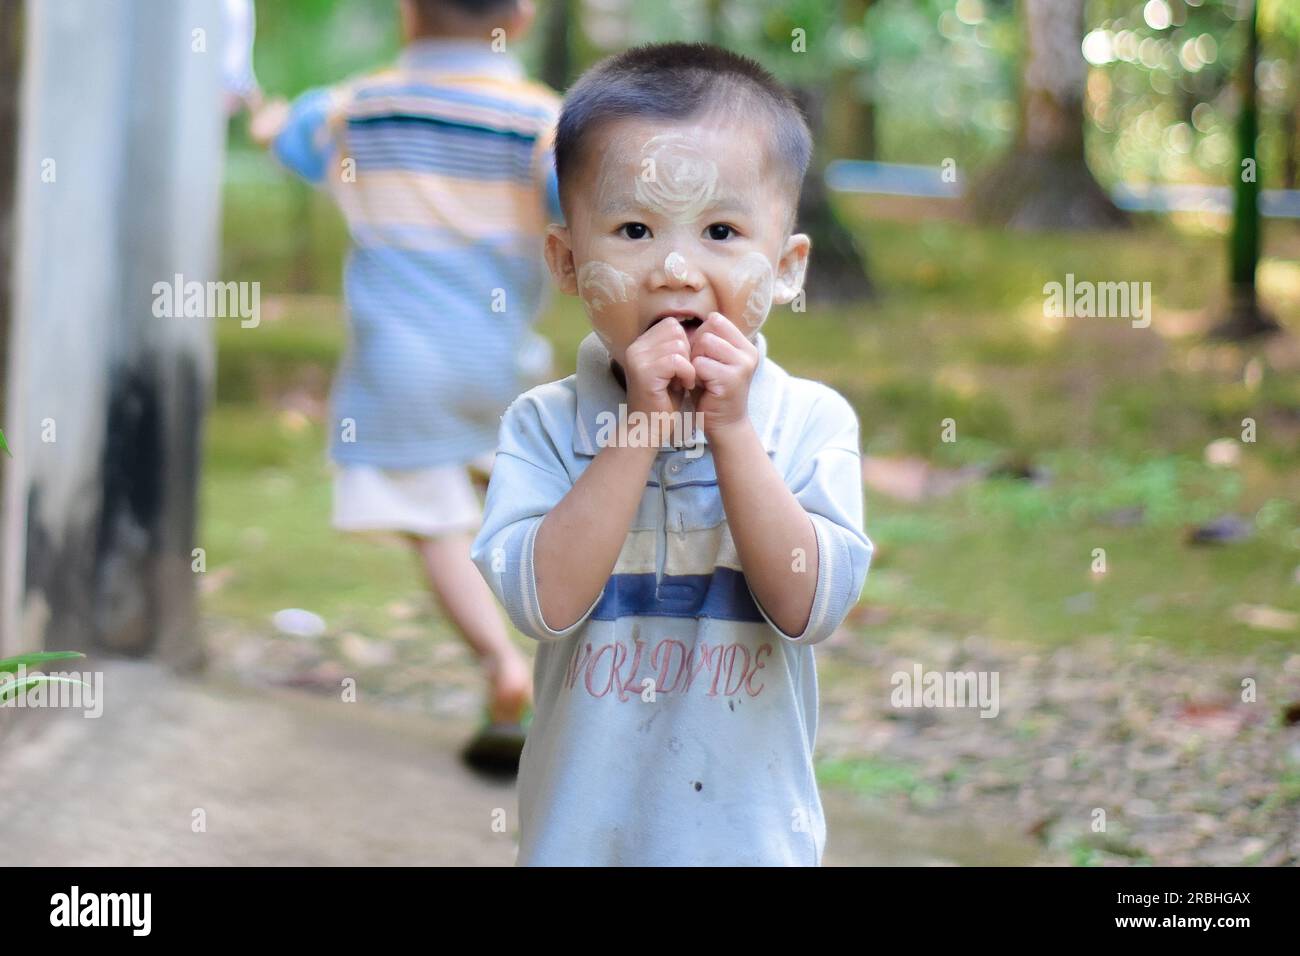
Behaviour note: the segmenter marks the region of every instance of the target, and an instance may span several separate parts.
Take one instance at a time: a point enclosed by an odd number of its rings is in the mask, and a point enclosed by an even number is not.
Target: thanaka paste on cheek
[[[765,320],[772,304],[774,280],[771,262],[761,253],[753,251],[742,257],[732,269],[729,277],[733,285],[735,297],[744,303],[740,320],[749,331],[757,330]]]
[[[612,351],[612,340],[599,328],[598,323],[602,313],[615,303],[627,302],[635,288],[635,282],[631,276],[618,270],[606,262],[594,260],[583,263],[578,269],[576,275],[579,295],[592,322],[595,333],[607,350]]]
[[[635,286],[631,276],[618,270],[606,262],[595,260],[586,262],[577,270],[577,281],[579,294],[593,317],[616,302],[627,302]]]

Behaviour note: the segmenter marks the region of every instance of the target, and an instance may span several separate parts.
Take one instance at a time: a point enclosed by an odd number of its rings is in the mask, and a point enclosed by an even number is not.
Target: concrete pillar
[[[17,208],[4,427],[14,458],[5,462],[0,656],[41,648],[155,654],[183,667],[200,662],[193,617],[195,575],[191,570],[203,412],[210,392],[212,349],[210,318],[156,317],[153,308],[155,282],[215,279],[218,258],[220,189],[225,130],[220,83],[222,25],[220,0],[37,0],[27,3],[16,188]]]

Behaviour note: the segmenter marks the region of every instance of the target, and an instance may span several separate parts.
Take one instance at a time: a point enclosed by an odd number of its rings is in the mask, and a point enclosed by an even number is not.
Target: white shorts
[[[392,469],[366,465],[336,465],[333,488],[333,527],[341,531],[405,533],[426,537],[477,530],[481,522],[482,510],[469,470],[472,466],[489,473],[494,453],[489,453],[466,465],[454,465],[415,469]]]

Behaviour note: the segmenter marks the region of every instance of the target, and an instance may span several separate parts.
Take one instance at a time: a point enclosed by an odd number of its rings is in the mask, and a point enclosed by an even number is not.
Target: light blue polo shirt
[[[546,224],[560,218],[552,155],[553,127],[561,102],[554,92],[528,80],[513,54],[496,52],[483,40],[421,39],[408,44],[393,68],[300,96],[271,148],[283,165],[330,192],[345,219],[351,240],[342,282],[349,321],[349,340],[331,392],[330,454],[339,464],[414,469],[466,463],[494,446],[501,412],[517,394],[550,375],[550,346],[533,328],[549,292],[542,252]]]
[[[603,412],[616,412],[627,396],[610,370],[609,354],[593,333],[581,343],[576,375],[534,388],[517,398],[504,415],[481,529],[471,555],[519,630],[539,641],[535,667],[535,715],[519,766],[520,865],[821,865],[826,829],[812,763],[819,709],[813,646],[832,634],[861,594],[874,546],[864,532],[857,418],[845,399],[825,385],[791,376],[767,357],[765,338],[757,335],[760,361],[750,388],[749,414],[769,456],[811,518],[816,531],[818,578],[810,620],[803,634],[788,636],[771,623],[749,589],[727,524],[711,453],[705,448],[667,448],[658,455],[613,574],[585,616],[561,632],[545,625],[537,597],[533,544],[539,525],[596,456]]]

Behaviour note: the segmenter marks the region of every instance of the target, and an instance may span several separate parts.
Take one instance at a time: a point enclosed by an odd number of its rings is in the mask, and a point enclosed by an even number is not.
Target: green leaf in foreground
[[[78,679],[61,677],[53,677],[46,675],[35,675],[27,677],[0,682],[0,704],[18,693],[38,684],[45,684],[62,683],[79,685],[84,688],[90,687],[85,682]]]
[[[54,652],[35,652],[4,659],[0,659],[0,672],[16,673],[20,667],[36,667],[51,661],[86,657],[85,653],[74,651],[56,651]]]

